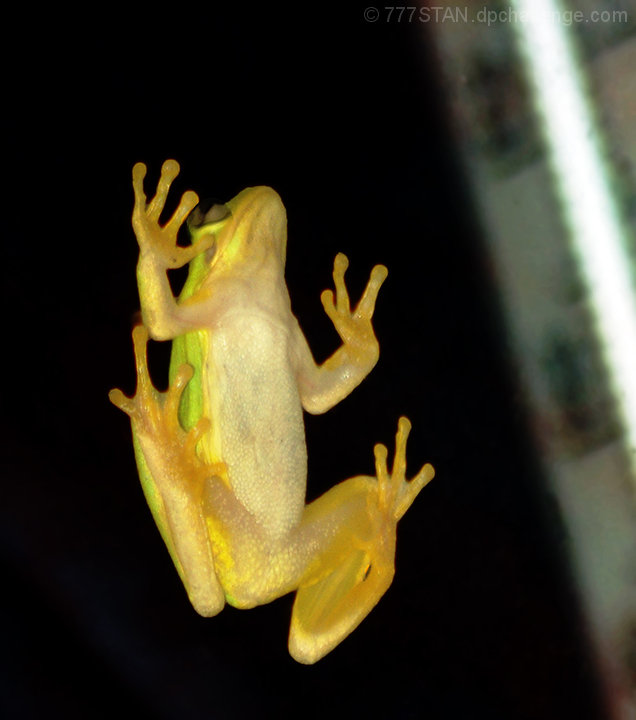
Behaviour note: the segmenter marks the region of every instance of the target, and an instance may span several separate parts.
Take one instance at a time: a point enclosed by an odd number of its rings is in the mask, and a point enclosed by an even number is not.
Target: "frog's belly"
[[[213,331],[208,359],[208,373],[213,443],[228,468],[229,479],[237,498],[274,537],[282,537],[300,520],[305,502],[306,478],[306,451],[302,408],[295,378],[289,361],[287,333],[264,319],[251,317]]]

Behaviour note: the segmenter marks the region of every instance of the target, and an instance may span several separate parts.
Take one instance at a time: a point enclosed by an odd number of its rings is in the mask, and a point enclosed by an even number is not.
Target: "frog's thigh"
[[[348,517],[340,519],[344,528],[336,534],[335,547],[331,546],[321,559],[324,566],[298,587],[292,614],[289,641],[290,654],[299,662],[309,664],[316,662],[335,647],[356,628],[377,603],[391,584],[394,574],[395,540],[395,523],[372,522],[374,513],[369,514],[368,501],[373,505],[378,501],[374,478],[357,477],[341,483],[311,505],[322,503],[328,514],[339,501],[349,508]]]
[[[156,523],[195,610],[203,616],[209,617],[217,614],[223,609],[225,602],[224,592],[216,575],[207,527],[203,514],[201,502],[188,491],[189,478],[183,476],[184,470],[180,464],[170,462],[171,458],[165,456],[165,447],[174,439],[158,437],[141,439],[137,435],[135,439],[137,463],[143,489]]]

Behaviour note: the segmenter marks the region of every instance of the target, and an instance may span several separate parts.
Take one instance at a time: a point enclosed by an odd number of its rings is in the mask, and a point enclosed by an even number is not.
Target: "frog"
[[[168,221],[161,221],[171,185],[181,170],[175,159],[164,162],[154,196],[149,202],[143,189],[147,166],[138,162],[133,169],[134,205],[132,223],[139,247],[137,275],[142,321],[132,330],[138,388],[132,398],[114,388],[109,399],[130,417],[136,462],[145,498],[194,609],[204,617],[215,616],[228,604],[247,610],[295,591],[288,641],[289,654],[301,664],[313,664],[329,653],[359,625],[389,588],[395,573],[396,525],[435,472],[428,463],[409,481],[406,476],[406,443],[412,425],[406,417],[399,418],[392,467],[388,470],[388,448],[380,442],[374,446],[375,476],[360,475],[344,480],[310,503],[306,503],[307,465],[304,412],[322,415],[346,397],[362,382],[379,360],[379,344],[372,325],[377,296],[388,272],[384,265],[375,265],[358,303],[353,310],[344,278],[349,258],[338,252],[333,265],[334,288],[321,293],[322,306],[342,341],[340,347],[322,363],[317,363],[292,309],[285,278],[287,214],[279,194],[267,185],[247,188],[227,203],[200,203],[197,193],[186,190]],[[148,340],[172,342],[168,389],[157,391],[148,371]],[[188,276],[178,297],[173,294],[168,272],[188,265]],[[185,225],[190,233],[190,245],[178,244],[178,231]]]

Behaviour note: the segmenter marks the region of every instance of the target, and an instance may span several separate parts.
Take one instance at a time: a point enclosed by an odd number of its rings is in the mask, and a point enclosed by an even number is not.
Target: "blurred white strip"
[[[557,178],[561,201],[584,277],[590,291],[591,301],[612,385],[626,432],[632,468],[632,479],[636,491],[636,300],[620,222],[612,199],[597,140],[598,135],[592,114],[586,104],[575,60],[566,36],[572,30],[558,20],[564,12],[557,0],[512,0],[517,12],[516,28],[525,54],[526,68],[532,79],[538,107],[545,123],[544,132],[551,156],[551,163]]]

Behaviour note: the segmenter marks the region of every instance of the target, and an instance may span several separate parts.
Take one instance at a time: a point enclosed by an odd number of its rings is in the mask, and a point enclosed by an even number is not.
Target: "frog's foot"
[[[170,388],[163,393],[156,390],[150,377],[147,362],[147,350],[148,332],[145,326],[139,325],[133,329],[133,339],[137,376],[137,389],[134,397],[128,398],[118,389],[110,390],[109,399],[130,417],[134,434],[146,450],[145,455],[161,455],[161,464],[173,464],[183,470],[182,475],[191,483],[195,483],[202,489],[203,480],[213,474],[224,474],[225,467],[223,463],[206,464],[200,460],[196,451],[197,444],[203,435],[209,430],[210,422],[207,418],[202,418],[188,433],[182,428],[178,418],[178,411],[182,393],[193,374],[191,366],[185,364],[180,367]]]
[[[373,268],[369,281],[359,302],[354,311],[351,311],[349,295],[345,284],[344,275],[349,263],[348,258],[342,253],[338,253],[334,261],[333,275],[335,290],[335,300],[333,290],[325,290],[321,295],[321,299],[324,309],[344,343],[351,348],[356,348],[355,354],[360,356],[361,363],[368,364],[362,359],[369,355],[372,359],[371,368],[376,361],[379,351],[377,341],[374,334],[371,322],[378,294],[381,287],[388,274],[387,268],[382,265],[377,265]]]
[[[388,451],[385,445],[379,443],[374,447],[376,474],[378,485],[378,506],[381,513],[392,519],[396,523],[401,519],[424,486],[434,478],[434,468],[429,464],[424,465],[417,475],[410,481],[406,481],[406,449],[407,439],[411,429],[411,422],[405,417],[400,417],[398,424],[398,430],[396,436],[395,453],[392,470],[389,475],[387,464]]]
[[[146,166],[142,163],[135,164],[132,172],[135,201],[133,213],[133,226],[142,254],[150,253],[162,269],[173,269],[182,267],[199,254],[210,248],[214,241],[213,235],[205,235],[196,243],[187,247],[177,246],[177,234],[184,221],[199,201],[197,194],[191,190],[184,193],[175,212],[165,225],[161,226],[158,222],[165,205],[170,186],[179,173],[179,164],[174,160],[166,160],[163,165],[155,196],[147,204],[143,186],[143,182],[146,172]]]
[[[378,443],[374,448],[376,475],[376,493],[371,492],[368,497],[368,511],[372,529],[369,539],[363,542],[368,563],[365,569],[365,577],[376,583],[379,593],[376,598],[376,603],[389,586],[393,579],[397,524],[406,512],[425,485],[434,478],[434,470],[431,464],[425,464],[411,481],[406,480],[406,451],[407,439],[411,429],[411,422],[405,417],[401,417],[398,422],[393,463],[390,474],[387,465],[388,452],[385,445]]]
[[[351,548],[347,550],[343,560],[316,581],[299,586],[293,610],[289,641],[290,652],[295,659],[306,664],[314,663],[329,652],[351,633],[374,607],[391,584],[395,572],[394,568],[397,524],[419,492],[435,475],[431,465],[425,465],[411,482],[406,481],[406,442],[411,427],[408,419],[401,417],[398,426],[395,455],[391,474],[388,470],[386,446],[379,444],[374,448],[377,478],[354,478],[348,481],[351,494],[356,493],[359,481],[365,485],[366,505],[361,516],[352,516],[346,525],[356,529],[350,538]]]
[[[143,435],[154,436],[165,434],[185,438],[185,434],[178,420],[178,407],[182,392],[193,374],[192,368],[185,364],[180,368],[171,387],[164,393],[158,391],[154,386],[149,373],[147,358],[148,329],[143,325],[137,325],[132,332],[137,378],[137,387],[135,395],[131,398],[126,397],[119,389],[110,390],[109,400],[128,415],[135,426],[136,431]],[[196,431],[199,436],[202,432]]]

